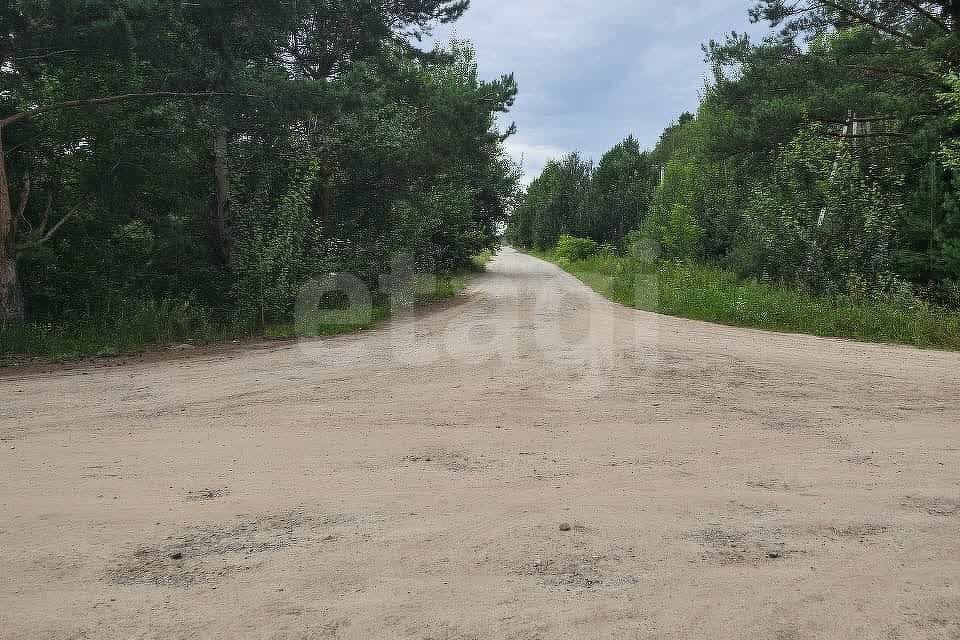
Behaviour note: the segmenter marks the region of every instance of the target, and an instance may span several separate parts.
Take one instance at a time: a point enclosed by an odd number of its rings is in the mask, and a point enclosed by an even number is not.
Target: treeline
[[[956,308],[960,305],[960,149],[957,140],[960,100],[960,0],[927,2],[844,0],[795,5],[777,0],[765,0],[749,11],[753,20],[772,24],[771,35],[759,43],[737,33],[703,47],[713,75],[696,114],[685,114],[664,132],[654,151],[643,151],[631,137],[605,154],[595,166],[575,153],[550,163],[531,184],[509,223],[508,239],[517,246],[550,249],[561,235],[584,236],[618,251],[719,266],[748,278],[796,286],[816,294],[907,300],[922,299]]]
[[[409,255],[417,272],[454,271],[468,265],[472,255],[494,246],[517,190],[517,172],[504,151],[495,116],[509,110],[518,91],[511,74],[489,83],[479,80],[471,46],[462,42],[427,51],[418,44],[434,25],[456,21],[468,7],[468,0],[302,0],[298,2],[213,0],[186,3],[155,0],[15,0],[0,7],[0,322],[66,323],[173,304],[230,320],[258,323],[289,317],[302,282],[329,272],[350,272],[376,288],[397,254]]]

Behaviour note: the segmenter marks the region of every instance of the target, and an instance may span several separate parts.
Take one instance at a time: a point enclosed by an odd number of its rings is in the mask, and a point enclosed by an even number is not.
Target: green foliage
[[[678,260],[687,260],[699,257],[701,253],[703,231],[694,218],[689,206],[679,203],[656,206],[651,215],[643,222],[639,231],[641,239],[648,241],[658,255]]]
[[[409,298],[399,304],[382,297],[369,306],[315,309],[296,318],[261,324],[239,318],[225,319],[191,303],[172,300],[131,304],[94,318],[82,318],[70,323],[28,322],[0,329],[0,367],[28,362],[35,357],[64,361],[87,357],[105,357],[129,355],[168,345],[197,346],[258,336],[275,339],[327,336],[355,332],[373,327],[390,317],[391,313],[406,306],[422,305],[451,298],[459,294],[468,282],[471,272],[438,275],[418,274],[407,283]],[[487,256],[480,256],[478,262],[486,264]]]
[[[554,251],[557,257],[565,260],[574,261],[582,260],[597,254],[598,250],[598,244],[591,239],[583,238],[579,238],[567,235],[560,236]]]
[[[738,278],[731,272],[716,268],[662,261],[651,261],[627,257],[601,256],[573,262],[561,258],[554,253],[541,253],[540,256],[555,262],[612,300],[647,311],[723,324],[783,332],[803,333],[821,336],[853,338],[864,341],[907,344],[917,347],[960,350],[960,314],[913,300],[908,303],[896,299],[865,301],[845,296],[816,296],[802,289]]]
[[[477,272],[483,272],[495,256],[495,253],[491,250],[488,249],[481,252],[472,258],[472,269]]]
[[[702,258],[704,232],[697,219],[694,210],[697,202],[701,201],[704,187],[699,162],[698,136],[699,130],[694,121],[688,119],[682,124],[678,125],[665,133],[656,153],[662,157],[666,155],[666,149],[672,147],[673,151],[668,159],[664,158],[666,164],[661,182],[655,189],[648,216],[639,225],[640,237],[646,240],[658,255],[669,259],[682,260]]]
[[[30,322],[16,325],[0,330],[0,353],[7,357],[0,361],[0,366],[16,362],[12,357],[25,354],[66,360],[89,356],[110,356],[140,352],[148,345],[166,345],[186,342],[196,345],[250,336],[253,328],[238,322],[233,323],[214,318],[203,309],[186,302],[171,300],[162,300],[158,302],[134,303],[115,309],[97,318],[82,318],[70,323],[52,323]]]
[[[641,151],[637,140],[630,136],[604,154],[591,176],[589,186],[584,195],[582,206],[586,220],[584,231],[587,236],[600,243],[621,244],[628,233],[639,226],[645,216],[650,205],[650,195],[654,184],[655,174],[648,154]]]
[[[380,299],[390,294],[377,288],[397,256],[411,256],[417,271],[445,275],[471,267],[473,255],[499,247],[499,233],[517,196],[518,173],[502,145],[514,128],[500,129],[496,120],[511,108],[518,92],[512,75],[481,81],[471,45],[459,41],[424,52],[415,46],[433,25],[457,19],[468,8],[466,0],[406,0],[390,3],[319,2],[158,5],[69,1],[56,4],[16,2],[0,11],[9,30],[0,35],[0,125],[14,207],[26,203],[16,226],[0,222],[10,232],[30,326],[48,326],[56,336],[82,326],[105,327],[94,332],[110,336],[122,310],[167,302],[188,304],[216,326],[252,328],[291,325],[295,299],[304,282],[332,272],[354,274]]]
[[[913,3],[855,0],[797,5],[776,0],[764,0],[756,4],[751,17],[779,28],[757,43],[737,32],[704,48],[713,74],[696,114],[686,113],[666,129],[652,152],[640,151],[629,139],[609,151],[585,179],[588,183],[578,206],[557,207],[558,165],[551,165],[531,186],[509,227],[508,236],[517,246],[550,249],[561,232],[612,243],[632,257],[714,265],[745,277],[801,289],[813,294],[872,300],[921,298],[935,304],[960,309],[960,148],[955,141],[960,125],[960,2]]]
[[[640,151],[639,143],[631,136],[616,145],[602,157],[596,168],[575,153],[548,162],[542,174],[532,182],[512,214],[506,233],[506,239],[517,246],[544,249],[553,247],[561,235],[572,235],[592,239],[598,243],[621,245],[629,231],[635,228],[646,216],[654,183],[655,170],[651,163],[650,155]]]
[[[584,214],[583,203],[593,170],[592,164],[583,160],[577,153],[572,153],[559,160],[552,160],[547,163],[541,175],[530,184],[525,194],[512,214],[506,236],[509,241],[518,246],[545,249],[554,246],[560,237],[565,234],[584,236],[588,225]]]
[[[850,142],[828,140],[812,131],[804,131],[784,149],[771,175],[757,187],[734,259],[741,273],[802,285],[813,291],[831,294],[840,293],[859,294],[878,299],[894,288],[900,288],[892,270],[896,223],[903,207],[895,199],[903,179],[875,166],[862,167]]]

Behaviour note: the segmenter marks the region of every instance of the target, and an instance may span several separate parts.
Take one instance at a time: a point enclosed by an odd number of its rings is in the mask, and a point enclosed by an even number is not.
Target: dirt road
[[[650,638],[960,638],[960,355],[720,327],[637,312],[604,301],[557,268],[507,249],[458,304],[363,334],[162,362],[37,374],[4,373],[0,391],[0,638],[415,638],[419,639]]]

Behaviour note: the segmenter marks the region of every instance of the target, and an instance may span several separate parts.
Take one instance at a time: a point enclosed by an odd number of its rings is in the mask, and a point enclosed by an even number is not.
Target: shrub
[[[555,251],[555,255],[559,258],[571,261],[577,261],[589,258],[597,254],[598,246],[596,242],[590,239],[582,238],[566,235],[562,235],[559,239]]]
[[[599,257],[608,258],[614,258],[619,257],[620,253],[616,247],[610,244],[603,244],[599,246],[597,254]]]
[[[773,167],[772,175],[755,189],[751,210],[744,220],[744,233],[739,237],[731,262],[741,274],[803,287],[817,294],[851,296],[859,299],[880,300],[892,293],[900,295],[905,285],[893,276],[893,250],[896,245],[895,221],[900,217],[904,205],[895,196],[903,177],[864,163],[857,155],[857,149],[851,142],[826,140],[814,130],[804,130],[783,149],[783,155]]]

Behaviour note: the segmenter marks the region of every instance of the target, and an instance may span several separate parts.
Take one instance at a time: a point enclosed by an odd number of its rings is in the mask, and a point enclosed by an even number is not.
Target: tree
[[[903,179],[887,169],[876,167],[863,167],[855,161],[853,142],[846,140],[826,140],[814,130],[802,131],[784,150],[770,176],[764,178],[756,189],[738,246],[741,272],[754,276],[797,284],[820,293],[860,295],[873,298],[881,297],[899,286],[893,274],[894,245],[899,210],[903,207],[894,194]]]
[[[249,261],[250,239],[277,229],[268,212],[307,196],[310,222],[292,255],[311,254],[314,266],[332,267],[343,253],[321,245],[393,232],[390,212],[399,201],[424,197],[423,210],[439,203],[458,220],[455,233],[440,225],[430,249],[444,266],[464,262],[463,251],[492,244],[515,185],[515,172],[501,149],[505,133],[494,130],[492,114],[508,110],[517,92],[511,76],[489,83],[479,82],[469,57],[461,51],[421,51],[416,44],[436,24],[458,19],[468,7],[467,0],[347,0],[289,3],[216,0],[179,4],[60,0],[40,3],[6,2],[0,12],[6,28],[0,38],[0,159],[0,322],[7,324],[24,318],[24,297],[39,305],[38,312],[57,314],[74,304],[89,313],[100,304],[128,304],[138,296],[198,296],[213,307],[229,306],[239,294],[237,243],[241,239]],[[362,162],[339,130],[360,132],[362,120],[397,124],[397,153],[371,143]],[[360,194],[364,170],[379,174],[385,190]],[[381,262],[389,247],[364,240]],[[148,253],[130,263],[128,251],[135,245]],[[463,171],[441,170],[457,159],[463,159]],[[347,184],[359,185],[349,197],[335,194]],[[98,285],[76,286],[91,275],[100,279]],[[164,150],[147,140],[151,135],[163,139]]]
[[[511,217],[508,238],[517,245],[545,249],[552,248],[561,235],[584,236],[588,233],[589,223],[583,204],[593,170],[592,163],[582,159],[578,153],[571,153],[558,160],[548,160],[541,175],[530,184],[525,195]]]
[[[621,244],[629,231],[637,228],[646,216],[656,177],[649,155],[641,151],[638,141],[630,135],[604,154],[593,173],[585,198],[584,208],[588,217],[587,236],[600,243]]]
[[[753,21],[767,20],[775,26],[781,26],[783,35],[790,36],[800,33],[822,33],[831,28],[862,24],[907,46],[920,47],[931,41],[960,32],[960,2],[953,0],[825,0],[809,4],[795,3],[784,0],[762,0],[751,10]],[[950,53],[944,52],[945,59]]]
[[[180,99],[211,99],[224,95],[220,92],[195,89],[188,83],[174,87],[164,86],[157,62],[171,51],[154,34],[155,22],[170,19],[164,8],[154,5],[115,6],[106,2],[63,2],[50,5],[22,3],[7,5],[11,27],[0,53],[0,65],[7,90],[0,112],[0,325],[21,321],[25,315],[17,268],[17,237],[19,221],[28,221],[32,181],[28,169],[13,170],[22,181],[16,212],[12,207],[8,148],[3,140],[11,129],[28,126],[32,121],[66,110],[104,110],[122,103]],[[39,233],[29,244],[44,244],[52,238],[72,214],[68,214],[49,226],[50,210],[47,206],[40,215]],[[9,134],[25,139],[13,146],[25,158],[35,131],[15,131]]]

